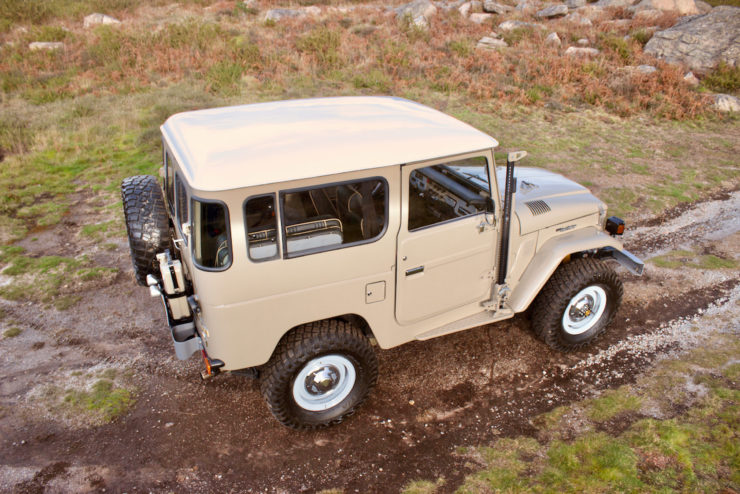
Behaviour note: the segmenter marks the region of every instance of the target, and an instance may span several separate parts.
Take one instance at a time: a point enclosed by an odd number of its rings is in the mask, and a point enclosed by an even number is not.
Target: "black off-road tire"
[[[282,339],[268,363],[260,371],[260,386],[262,394],[272,414],[282,424],[295,429],[316,429],[339,423],[346,417],[352,414],[364,401],[376,383],[378,366],[377,358],[371,344],[359,329],[345,322],[336,320],[327,320],[307,324],[294,329]],[[293,389],[294,381],[306,364],[319,356],[340,355],[352,363],[356,374],[354,385],[349,393],[342,401],[328,409],[320,411],[311,411],[300,406],[294,398]]]
[[[122,181],[121,188],[123,207],[131,255],[136,280],[141,286],[146,286],[146,278],[148,274],[159,274],[156,258],[156,254],[162,252],[170,246],[169,223],[162,191],[156,178],[150,175],[139,175],[126,178]]]
[[[532,327],[537,336],[552,348],[564,352],[576,350],[591,343],[605,331],[613,319],[621,303],[623,292],[623,285],[616,273],[603,261],[587,258],[581,258],[562,265],[555,272],[543,288],[533,303],[532,318]],[[563,323],[564,313],[569,310],[571,300],[583,290],[593,286],[601,288],[606,296],[605,310],[591,328],[580,334],[571,334],[565,330]]]

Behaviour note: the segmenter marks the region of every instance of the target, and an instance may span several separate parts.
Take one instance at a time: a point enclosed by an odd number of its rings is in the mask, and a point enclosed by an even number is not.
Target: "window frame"
[[[406,232],[412,234],[423,231],[427,229],[472,217],[478,216],[482,214],[495,214],[495,212],[491,213],[484,210],[473,214],[452,218],[413,229],[409,229],[410,201],[410,182],[403,185],[407,188],[406,207],[406,217],[401,219],[405,222]],[[481,154],[479,155],[474,155],[462,158],[458,157],[448,161],[441,161],[430,164],[417,164],[420,166],[413,165],[409,173],[409,181],[412,172],[426,168],[442,165],[446,165],[452,162],[475,158],[483,158],[485,161],[485,168],[488,179],[488,187],[489,198],[493,203],[495,208],[495,202],[492,190],[491,175],[491,163],[486,155]]]
[[[175,217],[175,190],[174,177],[176,170],[172,163],[177,163],[177,160],[172,155],[167,147],[163,145],[164,155],[164,192],[166,207],[172,218]],[[172,198],[169,197],[169,191],[170,181],[172,181]],[[173,180],[169,180],[171,176]]]
[[[242,213],[244,217],[244,227],[245,231],[247,256],[250,261],[256,263],[261,263],[283,258],[282,257],[282,222],[282,218],[278,210],[278,202],[279,200],[278,193],[274,192],[268,192],[249,196],[242,202]],[[249,229],[247,223],[246,206],[249,201],[255,199],[261,198],[263,197],[272,197],[274,202],[276,229],[276,241],[277,253],[272,257],[261,259],[253,259],[249,252]]]
[[[191,224],[190,211],[190,194],[187,186],[187,182],[182,178],[182,175],[179,171],[175,173],[174,187],[175,197],[175,211],[173,217],[177,220],[172,222],[176,224],[176,230],[180,235],[187,247],[188,244],[188,237],[183,230],[183,224]],[[185,193],[185,203],[184,201],[187,217],[184,222],[181,216],[181,212],[180,207],[181,203],[180,198],[180,186]],[[191,234],[192,232],[192,225],[191,227]]]
[[[278,193],[278,204],[280,215],[280,231],[283,259],[292,259],[314,254],[326,252],[373,243],[378,241],[384,237],[388,229],[389,221],[389,192],[390,188],[387,179],[381,176],[369,176],[360,178],[331,182],[323,183],[319,185],[314,185],[280,190]],[[311,190],[356,183],[373,180],[380,181],[385,189],[384,212],[384,221],[382,229],[375,237],[345,244],[329,247],[317,247],[290,254],[287,250],[287,236],[284,231],[285,229],[285,223],[283,203],[285,194],[302,192]]]
[[[225,222],[227,233],[227,244],[229,251],[229,262],[227,265],[220,267],[209,267],[201,265],[197,260],[194,250],[195,246],[195,242],[191,242],[190,250],[191,258],[194,266],[201,271],[212,272],[220,272],[228,270],[233,264],[234,251],[233,247],[229,208],[225,202],[217,199],[202,198],[198,196],[192,195],[190,199],[190,210],[195,212],[195,207],[194,202],[216,204],[220,204],[224,208],[225,214]],[[194,238],[195,235],[195,225],[191,221],[191,231]]]

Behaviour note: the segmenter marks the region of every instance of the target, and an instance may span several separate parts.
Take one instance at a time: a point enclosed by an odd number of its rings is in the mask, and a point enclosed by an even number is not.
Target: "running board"
[[[505,308],[495,312],[483,311],[424,333],[415,336],[417,340],[428,340],[440,336],[453,333],[471,328],[488,324],[513,317],[515,314],[511,309]]]

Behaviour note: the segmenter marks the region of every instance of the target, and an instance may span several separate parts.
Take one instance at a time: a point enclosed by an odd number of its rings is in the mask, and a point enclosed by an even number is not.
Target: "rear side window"
[[[228,226],[228,219],[226,207],[222,202],[207,202],[193,199],[192,203],[193,223],[193,259],[198,266],[207,270],[223,270],[229,267],[231,263],[231,250]]]
[[[374,241],[380,238],[386,227],[387,215],[387,183],[380,177],[324,186],[296,191],[282,192],[280,196],[283,219],[283,243],[286,257],[320,252]]]
[[[250,259],[257,262],[269,260],[277,258],[279,254],[277,238],[277,224],[275,212],[275,195],[268,195],[249,198],[245,204],[245,215],[247,232],[248,248],[248,254]]]

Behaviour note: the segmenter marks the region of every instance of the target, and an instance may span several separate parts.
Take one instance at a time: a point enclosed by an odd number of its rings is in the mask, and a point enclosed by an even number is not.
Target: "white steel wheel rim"
[[[589,286],[577,293],[569,302],[564,312],[562,319],[562,326],[564,331],[570,335],[580,335],[592,329],[598,322],[606,309],[607,299],[607,295],[605,290],[599,286]]]
[[[334,354],[323,356],[313,359],[304,365],[295,378],[292,389],[294,401],[302,408],[309,411],[323,411],[338,405],[349,395],[353,388],[356,380],[356,372],[353,362],[341,355]]]

